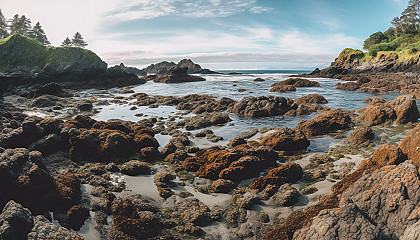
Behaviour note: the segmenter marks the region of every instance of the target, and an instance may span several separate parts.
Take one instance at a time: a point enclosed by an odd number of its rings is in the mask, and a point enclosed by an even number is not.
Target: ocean
[[[355,110],[363,108],[366,104],[361,101],[366,98],[374,96],[373,94],[338,90],[334,87],[340,80],[325,78],[318,78],[310,79],[320,83],[320,87],[305,87],[299,88],[294,92],[281,93],[269,92],[271,84],[284,80],[295,74],[308,73],[308,71],[286,70],[241,70],[241,75],[218,74],[200,75],[207,80],[204,82],[194,82],[170,84],[149,82],[132,88],[136,93],[140,92],[152,95],[177,96],[183,96],[191,94],[204,94],[213,95],[218,98],[227,97],[231,98],[235,100],[240,100],[247,96],[262,96],[271,95],[294,99],[314,93],[324,96],[328,101],[325,105],[331,109],[340,108],[346,110]],[[253,128],[272,127],[295,127],[297,123],[303,119],[311,119],[316,113],[313,114],[304,116],[288,117],[278,116],[252,119],[241,117],[231,114],[232,124],[221,126],[209,127],[214,131],[216,135],[223,137],[222,141],[215,143],[199,141],[198,145],[207,147],[227,144],[232,138],[241,133]],[[161,106],[157,108],[139,107],[135,110],[129,110],[132,106],[128,104],[112,104],[107,106],[102,106],[98,113],[92,117],[97,120],[122,119],[130,121],[137,121],[143,118],[148,118],[153,116],[166,118],[180,112],[173,106]],[[127,97],[132,94],[121,94],[117,93],[119,89],[118,88],[105,91],[93,90],[84,91],[81,94],[94,97],[99,100],[109,100],[111,96],[122,96]],[[320,140],[322,147],[318,146],[316,141],[312,141],[310,149],[313,151],[328,151],[328,142],[335,142],[327,137],[326,139]],[[400,93],[389,93],[381,96],[387,101],[396,98]],[[157,137],[162,147],[170,140],[168,136],[158,136]],[[266,80],[262,82],[254,82],[254,78],[262,78]],[[146,115],[142,117],[134,116],[140,112]],[[224,73],[239,72],[233,70],[231,71],[220,71]],[[238,92],[238,89],[247,89],[243,92]],[[191,131],[194,133],[201,130]]]

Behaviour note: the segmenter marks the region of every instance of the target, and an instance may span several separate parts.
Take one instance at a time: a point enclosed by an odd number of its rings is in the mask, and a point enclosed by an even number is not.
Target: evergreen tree
[[[45,45],[50,45],[50,43],[48,40],[46,35],[39,22],[36,23],[36,24],[29,33],[28,36],[36,40]]]
[[[84,48],[88,45],[86,41],[85,42],[83,38],[79,32],[76,32],[71,41],[73,46],[78,47]]]
[[[62,43],[61,46],[63,47],[72,46],[72,42],[69,38],[68,36]]]
[[[19,20],[18,23],[17,33],[20,34],[27,36],[28,36],[30,32],[32,27],[31,26],[31,22],[29,18],[28,18],[24,15],[22,15]]]
[[[9,24],[10,34],[12,35],[18,33],[18,27],[20,19],[19,15],[17,14],[15,14],[13,18],[9,20]]]
[[[9,36],[7,28],[8,28],[8,25],[6,20],[0,9],[0,39],[5,38]]]

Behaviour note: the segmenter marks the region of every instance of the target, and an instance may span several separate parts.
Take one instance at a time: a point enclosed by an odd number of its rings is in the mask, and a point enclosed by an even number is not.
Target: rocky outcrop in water
[[[143,71],[147,72],[149,74],[157,74],[159,75],[169,71],[174,68],[180,67],[183,68],[188,68],[188,74],[219,74],[216,72],[214,72],[208,69],[203,69],[200,65],[196,64],[189,59],[184,59],[177,63],[164,61],[159,63],[153,64],[150,65],[142,70]]]
[[[271,88],[270,92],[279,92],[296,91],[296,87],[320,87],[320,85],[318,82],[300,78],[290,78],[285,80],[275,83],[271,85],[272,89]]]
[[[187,72],[188,68],[184,67],[178,67],[171,69],[166,72],[163,74],[159,75],[154,79],[153,80],[154,82],[165,83],[171,83],[190,82],[205,81],[205,78],[197,76],[189,75]]]
[[[360,127],[355,130],[356,131],[351,132],[348,138],[349,142],[353,144],[360,144],[364,143],[369,142],[374,139],[374,132],[370,127],[366,127],[366,126],[364,127]]]

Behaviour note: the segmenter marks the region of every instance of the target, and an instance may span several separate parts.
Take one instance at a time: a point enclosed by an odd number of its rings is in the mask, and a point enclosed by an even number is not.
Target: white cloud
[[[109,20],[126,21],[140,19],[149,19],[163,16],[172,15],[197,18],[210,17],[225,17],[247,11],[254,14],[257,14],[269,11],[270,8],[258,5],[256,0],[194,0],[157,0],[153,1],[149,0],[124,0],[128,2],[115,11],[112,11],[109,15]]]
[[[191,58],[197,62],[214,69],[241,68],[253,67],[266,68],[277,68],[298,67],[309,68],[328,65],[344,47],[359,47],[362,40],[341,34],[319,35],[311,35],[303,33],[297,30],[285,32],[273,30],[263,26],[249,28],[253,30],[243,31],[242,35],[212,31],[193,31],[186,33],[167,33],[163,39],[147,39],[139,40],[135,43],[120,43],[116,36],[96,42],[95,45],[103,58],[112,65],[122,62],[140,67],[156,62],[165,60],[178,61],[184,58]],[[109,51],[109,46],[113,46],[113,51]]]

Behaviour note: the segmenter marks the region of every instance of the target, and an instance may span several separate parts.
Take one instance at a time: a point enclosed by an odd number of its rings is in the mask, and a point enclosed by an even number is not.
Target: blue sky
[[[89,47],[111,65],[123,62],[128,65],[140,67],[163,60],[178,61],[183,58],[189,58],[205,67],[217,70],[230,69],[310,69],[327,66],[338,54],[345,47],[361,48],[364,39],[374,32],[387,29],[392,18],[399,15],[406,5],[408,0],[355,0],[351,1],[335,0],[195,0],[74,0],[70,2],[51,0],[0,0],[0,7],[8,19],[16,13],[24,14],[34,22],[40,21],[53,44],[58,46],[65,37],[70,36],[79,30],[89,43]]]

